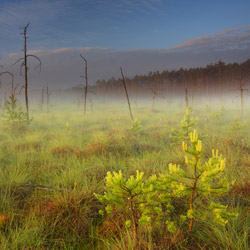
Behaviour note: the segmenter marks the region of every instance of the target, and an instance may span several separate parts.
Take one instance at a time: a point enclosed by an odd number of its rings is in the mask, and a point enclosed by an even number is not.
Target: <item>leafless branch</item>
[[[24,90],[25,85],[22,85],[20,89],[19,94],[20,95],[22,91],[23,88]]]
[[[27,59],[28,57],[32,57],[36,58],[39,62],[39,63],[35,68],[35,69],[39,68],[39,74],[41,71],[41,66],[42,64],[40,58],[34,55],[27,55]]]
[[[24,58],[20,58],[13,64],[11,65],[13,66],[20,62],[20,61],[24,60]]]
[[[75,86],[75,88],[82,87],[80,88],[84,88],[84,85],[83,84],[79,84]]]
[[[95,95],[97,94],[93,91],[88,90],[87,92]]]

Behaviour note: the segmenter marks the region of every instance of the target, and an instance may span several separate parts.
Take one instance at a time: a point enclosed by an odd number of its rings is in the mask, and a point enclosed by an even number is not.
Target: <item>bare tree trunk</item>
[[[50,93],[49,92],[48,83],[46,88],[47,102],[47,113],[49,113],[49,99]]]
[[[153,92],[152,101],[152,113],[154,110],[154,106],[156,94],[157,93]]]
[[[44,101],[44,87],[43,85],[42,92],[41,105],[40,104],[41,108],[42,109]]]
[[[29,119],[29,109],[28,92],[28,67],[27,62],[28,57],[32,57],[39,61],[38,67],[37,65],[35,68],[39,68],[41,72],[41,62],[40,58],[34,55],[30,54],[28,56],[27,51],[27,30],[29,26],[29,23],[23,28],[24,32],[20,34],[22,34],[24,38],[24,47],[23,51],[24,53],[24,57],[17,60],[13,65],[17,64],[18,62],[22,62],[22,64],[20,66],[20,75],[22,71],[22,67],[24,67],[25,75],[25,82],[24,86],[25,90],[25,98],[26,112],[27,122]]]
[[[243,89],[242,78],[239,79],[240,93],[240,114],[242,118],[243,116],[243,92],[244,90]]]
[[[126,95],[128,105],[129,109],[130,116],[132,124],[132,127],[134,127],[134,121],[131,109],[129,98],[126,85],[125,80],[122,69],[122,67],[120,67],[120,69],[122,77],[122,81]]]
[[[25,100],[26,108],[27,122],[29,119],[29,112],[28,95],[28,79],[27,72],[28,68],[27,63],[27,42],[26,44],[27,36],[27,29],[29,25],[29,22],[24,28],[24,34],[23,32],[24,38],[24,61],[25,77]]]
[[[188,108],[188,90],[186,86],[185,91],[185,98],[186,108]]]
[[[86,112],[86,103],[87,99],[88,83],[87,68],[87,61],[80,53],[81,58],[84,60],[85,64],[85,81],[84,96],[84,116]]]
[[[7,98],[6,93],[5,91],[4,100],[4,107],[3,105],[5,111],[6,108],[7,100]]]

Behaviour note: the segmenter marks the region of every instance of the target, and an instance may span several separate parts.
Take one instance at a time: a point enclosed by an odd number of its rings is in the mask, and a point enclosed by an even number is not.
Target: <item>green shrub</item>
[[[25,110],[24,112],[21,105],[17,105],[17,100],[13,94],[12,93],[9,97],[9,100],[6,101],[6,114],[2,116],[3,120],[3,124],[8,125],[14,126],[17,125],[25,125],[29,123],[30,121],[28,122],[26,117],[27,117]]]

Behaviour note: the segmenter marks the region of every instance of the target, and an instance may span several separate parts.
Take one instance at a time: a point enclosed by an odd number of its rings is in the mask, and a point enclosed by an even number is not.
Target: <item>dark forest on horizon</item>
[[[246,90],[250,83],[250,58],[246,61],[241,63],[229,63],[227,64],[222,61],[213,64],[209,64],[205,67],[199,67],[186,69],[181,68],[177,70],[165,70],[162,72],[157,71],[155,72],[150,72],[145,75],[137,75],[132,78],[126,77],[126,73],[124,69],[126,82],[130,95],[138,98],[152,95],[153,94],[159,94],[165,97],[172,96],[182,96],[186,89],[191,97],[192,95],[205,97],[214,96],[221,97],[232,94],[236,91]],[[124,95],[124,92],[121,78],[117,79],[113,77],[107,80],[98,80],[95,85],[89,86],[91,91],[92,91],[98,96],[104,96],[119,97]],[[67,91],[79,93],[81,87],[77,86],[67,90]]]

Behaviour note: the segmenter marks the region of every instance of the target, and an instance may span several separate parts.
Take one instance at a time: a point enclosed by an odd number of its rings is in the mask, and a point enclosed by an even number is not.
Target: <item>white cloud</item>
[[[222,31],[215,34],[208,35],[188,40],[183,43],[177,45],[166,49],[170,51],[186,50],[190,50],[209,49],[209,50],[214,49],[224,49],[222,50],[233,48],[243,48],[243,46],[249,45],[250,47],[250,25],[246,25],[248,26],[243,26],[227,29]]]
[[[202,66],[222,60],[226,62],[240,62],[249,59],[250,55],[250,25],[248,26],[240,27],[224,30],[218,33],[193,39],[171,48],[165,49],[136,49],[123,51],[115,50],[109,48],[79,47],[81,48],[66,47],[50,50],[37,50],[29,51],[39,56],[42,61],[42,70],[41,74],[33,70],[33,60],[29,60],[30,69],[29,74],[32,87],[38,87],[43,84],[46,78],[51,86],[65,88],[74,86],[82,82],[81,76],[83,69],[83,63],[80,57],[80,52],[88,59],[89,81],[92,85],[99,79],[106,79],[112,77],[120,77],[119,67],[122,66],[125,74],[130,77],[139,74],[146,74],[151,71],[170,69],[176,69],[180,67],[193,67]],[[15,73],[16,80],[23,81],[21,77],[18,80],[19,71],[19,66],[9,67],[20,55],[20,53],[11,53],[6,60],[2,60],[1,64]]]

